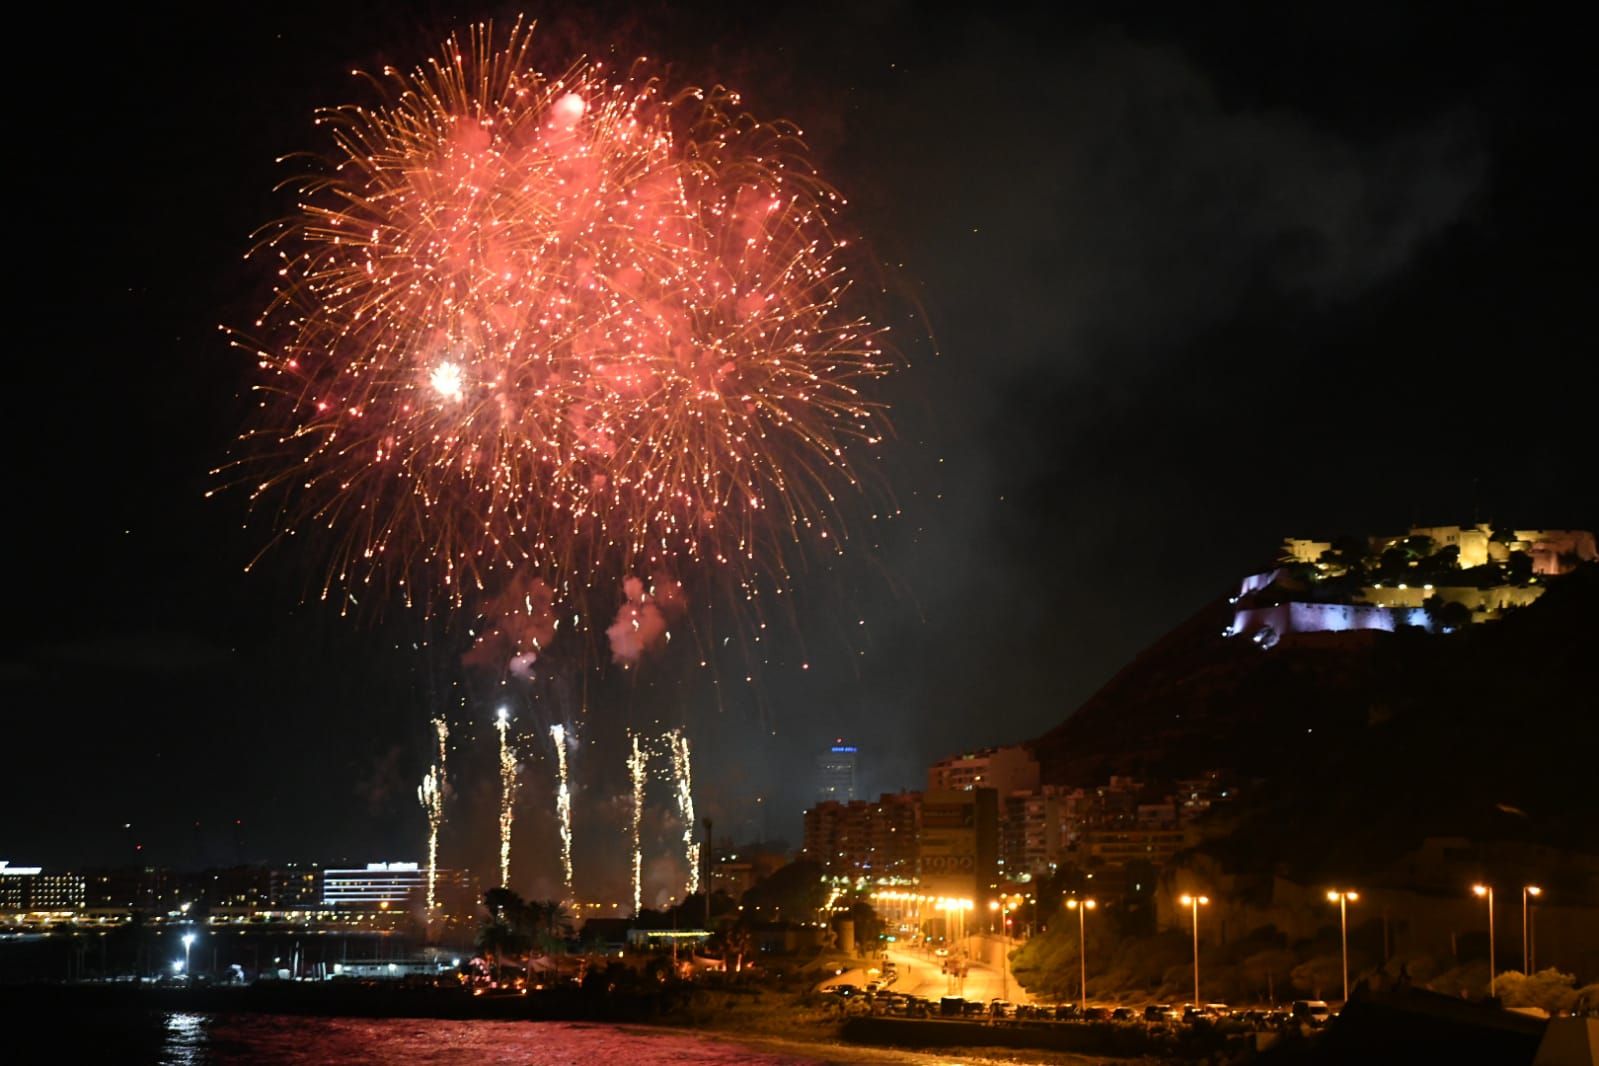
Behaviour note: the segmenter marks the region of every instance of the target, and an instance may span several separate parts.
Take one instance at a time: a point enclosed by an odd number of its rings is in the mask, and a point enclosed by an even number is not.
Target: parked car
[[[1167,1023],[1177,1020],[1178,1012],[1170,1004],[1152,1004],[1146,1006],[1143,1015],[1144,1021],[1148,1023]]]
[[[1106,1007],[1090,1006],[1083,1011],[1083,1020],[1088,1021],[1104,1021],[1108,1019],[1109,1015],[1109,1011]]]
[[[1135,1014],[1132,1008],[1123,1006],[1112,1009],[1110,1017],[1112,1021],[1121,1022],[1131,1022],[1135,1020]]]
[[[1014,1011],[1013,1005],[1009,1002],[998,998],[993,998],[989,1004],[989,1014],[994,1017],[1009,1017],[1013,1015]]]
[[[1070,1004],[1060,1004],[1052,1008],[1051,1017],[1057,1020],[1065,1021],[1070,1020],[1078,1020],[1080,1015],[1080,1004],[1074,1003]]]
[[[1292,1004],[1291,1017],[1296,1021],[1318,1028],[1327,1024],[1331,1017],[1330,1007],[1325,1001],[1317,1000],[1298,1000]]]

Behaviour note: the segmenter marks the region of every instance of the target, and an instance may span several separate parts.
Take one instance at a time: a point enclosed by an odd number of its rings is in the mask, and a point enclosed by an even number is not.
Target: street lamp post
[[[1200,1004],[1199,987],[1199,950],[1198,927],[1198,910],[1201,905],[1208,905],[1210,901],[1207,897],[1202,895],[1196,896],[1185,894],[1179,897],[1180,904],[1191,909],[1193,934],[1194,1007],[1197,1011]]]
[[[1084,900],[1068,899],[1064,905],[1070,910],[1075,910],[1079,918],[1080,970],[1080,985],[1081,1011],[1086,1015],[1087,1004],[1086,991],[1086,957],[1085,912],[1098,906],[1096,900],[1089,898]]]
[[[991,913],[998,912],[1000,919],[1000,927],[1002,966],[1002,998],[1009,1001],[1008,933],[1009,921],[1008,915],[1020,905],[1021,896],[1003,897],[997,901],[990,900],[989,907]]]
[[[991,913],[997,912],[1000,916],[1001,956],[1002,966],[1002,998],[1008,1000],[1008,959],[1004,941],[1004,928],[1006,917],[1008,913],[1008,901],[990,901],[989,906]]]
[[[1331,890],[1326,894],[1329,901],[1338,903],[1340,910],[1342,961],[1343,1000],[1346,1004],[1349,997],[1348,953],[1347,946],[1347,904],[1358,900],[1358,893],[1347,890]]]
[[[1535,885],[1524,885],[1522,891],[1523,915],[1522,929],[1523,935],[1523,974],[1531,976],[1533,967],[1532,946],[1529,921],[1529,897],[1537,897],[1541,895],[1542,889]]]
[[[1494,891],[1491,885],[1477,884],[1472,887],[1473,893],[1480,898],[1486,899],[1488,910],[1488,921],[1490,962],[1489,995],[1491,999],[1495,996],[1495,983],[1496,969],[1494,925]]]

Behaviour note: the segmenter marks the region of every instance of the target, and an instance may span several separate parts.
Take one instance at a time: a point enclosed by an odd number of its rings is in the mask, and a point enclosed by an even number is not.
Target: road
[[[1004,945],[1000,938],[971,937],[966,941],[974,956],[968,964],[964,979],[944,974],[941,969],[944,960],[919,949],[891,948],[888,953],[899,976],[891,987],[894,991],[935,1000],[947,995],[983,1002],[996,998],[1005,999],[1015,1004],[1032,1003],[1031,999],[1011,975],[1007,983],[1001,969]]]

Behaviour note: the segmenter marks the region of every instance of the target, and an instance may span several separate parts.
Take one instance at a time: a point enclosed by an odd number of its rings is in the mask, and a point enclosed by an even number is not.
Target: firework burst
[[[263,232],[258,253],[277,257],[277,293],[250,334],[232,334],[260,363],[259,413],[232,468],[279,533],[325,529],[333,554],[320,594],[353,604],[364,588],[403,590],[406,603],[448,608],[528,573],[585,620],[585,592],[694,567],[718,574],[747,599],[762,576],[783,583],[797,545],[838,549],[845,534],[835,503],[840,487],[861,485],[851,451],[883,439],[887,418],[866,387],[888,371],[880,330],[858,312],[847,247],[837,228],[842,199],[816,175],[792,126],[752,119],[728,89],[674,91],[642,62],[625,71],[587,60],[549,77],[531,63],[532,26],[519,21],[502,42],[483,24],[413,72],[382,71],[379,104],[330,108],[317,117],[333,146],[295,186],[295,211]]]

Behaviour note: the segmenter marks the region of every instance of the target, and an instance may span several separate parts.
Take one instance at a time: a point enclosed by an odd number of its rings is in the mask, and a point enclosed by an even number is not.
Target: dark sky
[[[600,7],[574,20],[567,4],[550,9],[550,41],[666,56],[689,78],[733,83],[759,115],[795,117],[894,282],[892,317],[919,303],[926,323],[899,330],[907,367],[888,384],[899,434],[883,465],[903,518],[874,528],[847,564],[799,583],[798,635],[774,634],[750,685],[607,678],[519,709],[534,730],[582,702],[579,885],[590,896],[620,885],[617,725],[663,713],[689,723],[701,806],[731,835],[765,834],[796,840],[818,750],[837,734],[860,743],[867,790],[919,787],[926,762],[963,746],[1024,740],[1056,724],[1137,652],[1272,554],[1281,537],[1488,519],[1524,526],[1595,528],[1592,173],[1577,164],[1592,127],[1585,39],[1571,26],[1486,5],[1135,5],[1082,5],[1061,13],[889,4]],[[299,600],[309,562],[288,551],[243,575],[260,535],[241,530],[242,501],[201,498],[243,416],[249,362],[227,348],[216,327],[251,320],[269,280],[242,258],[252,229],[283,207],[274,156],[317,144],[310,110],[354,94],[350,68],[417,62],[466,17],[445,5],[330,5],[305,16],[220,4],[190,15],[143,11],[17,28],[9,164],[12,397],[5,538],[12,573],[0,674],[6,710],[0,795],[0,859],[63,866],[145,859],[172,864],[417,857],[423,820],[412,795],[427,758],[427,714],[446,707],[457,724],[459,774],[446,860],[489,869],[492,697],[464,678],[448,642],[403,613],[360,624]],[[551,877],[547,757],[532,735],[518,877],[533,885]]]

